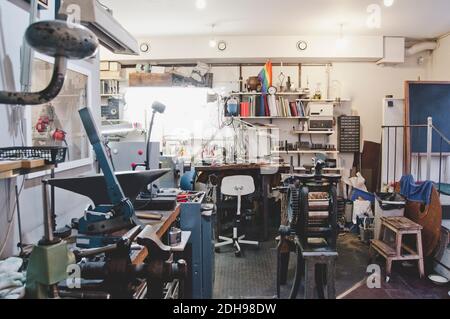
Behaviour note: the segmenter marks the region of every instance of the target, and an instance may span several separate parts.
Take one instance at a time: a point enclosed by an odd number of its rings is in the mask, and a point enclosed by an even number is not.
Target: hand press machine
[[[289,176],[286,180],[284,190],[288,192],[288,214],[289,224],[279,228],[280,238],[278,247],[277,264],[277,293],[280,297],[280,285],[286,283],[287,271],[290,250],[296,250],[297,260],[296,272],[290,295],[290,299],[295,299],[298,293],[302,272],[309,281],[305,285],[305,298],[310,298],[313,285],[310,279],[315,276],[317,290],[319,298],[324,298],[324,286],[327,285],[327,298],[334,298],[334,265],[336,256],[338,230],[337,219],[337,185],[341,179],[341,175],[329,174],[323,174],[322,171],[326,164],[323,160],[316,160],[315,174],[297,174]],[[308,261],[305,268],[305,257]]]

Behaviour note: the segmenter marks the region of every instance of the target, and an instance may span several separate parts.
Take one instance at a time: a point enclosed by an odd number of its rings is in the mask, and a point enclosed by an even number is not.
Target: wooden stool
[[[424,266],[421,231],[423,227],[404,217],[381,217],[381,226],[379,238],[371,241],[370,251],[371,257],[374,250],[384,257],[386,260],[386,271],[387,275],[391,275],[392,262],[395,261],[418,260],[419,273],[421,278],[424,276]],[[415,250],[403,243],[403,235],[416,235],[416,250]],[[395,234],[395,246],[394,248],[385,242],[388,229]]]
[[[314,299],[315,295],[315,291],[317,291],[319,299],[336,299],[335,280],[335,267],[338,254],[336,251],[325,248],[320,248],[304,249],[299,242],[302,260],[304,263],[304,274],[305,278],[304,287],[304,299]],[[326,285],[326,297],[324,289]]]

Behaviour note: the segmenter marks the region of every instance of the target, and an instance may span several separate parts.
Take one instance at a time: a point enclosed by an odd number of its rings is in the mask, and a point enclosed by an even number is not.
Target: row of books
[[[245,98],[240,104],[238,112],[239,116],[244,117],[257,117],[261,116],[268,117],[268,116],[275,117],[307,117],[307,112],[305,107],[301,100],[291,101],[284,97],[278,97],[271,95],[269,96],[250,96]]]
[[[113,94],[119,94],[120,90],[119,81],[115,80],[102,80],[100,81],[101,85],[100,90],[100,94],[104,95]]]

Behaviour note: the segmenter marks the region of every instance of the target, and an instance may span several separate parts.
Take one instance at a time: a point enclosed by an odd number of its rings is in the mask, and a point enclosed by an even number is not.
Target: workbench
[[[174,210],[170,211],[137,211],[136,213],[140,220],[146,225],[150,225],[154,227],[158,238],[162,239],[164,235],[177,220],[180,214],[180,204],[177,204]],[[138,264],[142,263],[148,257],[148,253],[147,248],[143,247],[137,251],[133,251],[131,258],[133,264]],[[162,216],[161,220],[149,220],[141,217],[146,215],[160,215]],[[128,230],[124,230],[118,233],[121,235],[125,234]]]
[[[17,160],[11,161],[0,161],[0,180],[9,179],[25,175],[42,171],[51,170],[55,168],[55,165],[50,165],[46,164],[44,160]]]
[[[218,178],[218,184],[216,188],[217,198],[220,198],[220,189],[221,181],[225,176],[240,175],[251,175],[255,180],[255,184],[258,192],[258,183],[259,185],[260,198],[263,203],[262,216],[263,220],[262,231],[262,240],[264,241],[268,239],[269,227],[268,223],[269,215],[269,200],[268,198],[271,186],[278,186],[280,179],[280,172],[289,170],[289,167],[276,165],[264,164],[222,164],[224,165],[210,166],[198,166],[194,168],[198,174],[197,181],[201,183],[207,183],[210,175],[216,175]],[[218,229],[220,229],[220,224],[219,219],[217,217]],[[217,231],[215,235],[219,235]]]
[[[142,217],[139,219],[146,225],[150,225],[154,227],[154,230],[158,238],[159,238],[164,242],[164,237],[171,227],[177,220],[180,214],[181,206],[177,205],[174,210],[168,211],[138,211],[137,214]],[[77,291],[67,288],[62,281],[59,285],[59,293],[62,298],[74,298],[78,299],[91,298],[106,298],[110,292],[106,288],[101,285],[93,289],[92,287],[87,287],[81,290]],[[133,265],[138,265],[143,263],[149,255],[149,252],[146,247],[140,246],[136,246],[139,248],[131,250],[130,258]],[[141,298],[145,295],[146,287],[145,281],[143,281],[138,286],[133,285],[133,298]],[[113,236],[124,236],[130,229],[124,229],[110,234]],[[160,220],[152,220],[145,218],[141,218],[147,215],[153,216],[156,215],[162,216]],[[70,244],[70,247],[74,248],[73,244],[75,243],[75,237],[71,237],[67,240]]]

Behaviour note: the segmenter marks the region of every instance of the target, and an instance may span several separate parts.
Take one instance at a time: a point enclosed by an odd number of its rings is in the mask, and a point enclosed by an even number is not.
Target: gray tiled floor
[[[274,298],[276,294],[276,243],[274,239],[273,241],[262,243],[260,249],[248,248],[244,251],[244,256],[240,258],[235,258],[232,248],[225,248],[220,254],[216,254],[216,277],[214,293],[214,298],[231,298],[235,299],[242,298]],[[336,286],[337,294],[341,293],[363,279],[366,271],[368,246],[360,242],[356,236],[351,234],[342,234],[339,238],[339,242],[338,249],[339,255],[336,272]],[[288,278],[292,280],[294,275],[295,265],[292,253]],[[290,281],[286,286],[282,287],[281,292],[281,298],[287,298],[290,290]]]

